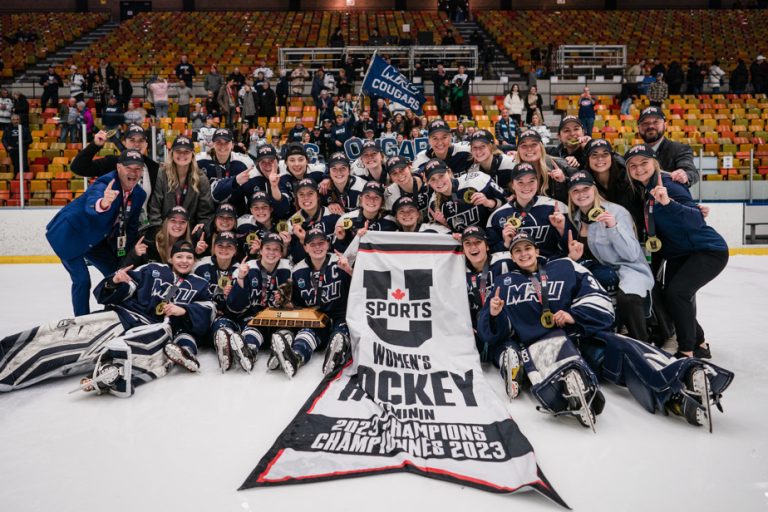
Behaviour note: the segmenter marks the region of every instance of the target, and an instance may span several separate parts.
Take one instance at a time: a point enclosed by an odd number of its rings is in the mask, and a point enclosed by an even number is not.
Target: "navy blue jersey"
[[[236,234],[238,241],[240,245],[239,249],[245,254],[249,254],[251,244],[247,240],[249,235],[255,233],[259,240],[263,239],[267,233],[277,233],[276,226],[274,222],[271,228],[264,225],[255,220],[253,216],[249,214],[239,217],[237,221]]]
[[[245,262],[249,269],[241,287],[237,278],[233,282],[233,287],[227,299],[227,305],[229,309],[241,317],[252,316],[266,308],[279,308],[292,298],[292,280],[290,263],[285,259],[281,259],[273,271],[269,272],[261,266],[260,262],[253,260]]]
[[[220,268],[215,255],[205,257],[197,262],[193,271],[194,274],[203,278],[209,283],[209,291],[216,308],[219,315],[227,314],[226,299],[224,295],[224,286],[233,282],[235,278],[238,265],[237,261],[233,257],[233,262],[226,268]]]
[[[493,279],[498,276],[509,272],[515,266],[508,252],[498,252],[500,253],[491,254],[487,269],[477,271],[468,264],[466,268],[466,278],[471,318],[473,329],[477,330],[477,316],[483,305],[489,296],[489,292],[493,285]]]
[[[470,146],[468,142],[461,142],[459,143],[452,143],[448,151],[444,161],[457,177],[467,172],[473,163],[473,159],[470,152]],[[426,150],[422,151],[415,157],[412,165],[415,170],[425,165],[431,158],[437,158],[430,147]]]
[[[338,266],[338,258],[334,255],[328,255],[321,270],[314,270],[308,258],[302,260],[293,267],[293,305],[298,308],[314,308],[328,315],[335,324],[345,321],[347,302],[351,277]]]
[[[478,333],[481,339],[489,344],[502,343],[511,337],[524,346],[528,346],[550,334],[552,330],[541,325],[542,301],[533,278],[538,282],[543,294],[546,288],[546,298],[551,312],[566,311],[574,318],[575,324],[565,325],[564,330],[571,337],[589,337],[597,332],[610,330],[614,322],[614,310],[609,296],[587,269],[566,257],[549,261],[539,257],[539,270],[532,275],[517,269],[495,278],[489,294],[494,296],[496,288],[500,288],[500,297],[507,303],[497,317],[490,316],[490,301],[486,301],[478,317]]]
[[[357,234],[357,232],[365,226],[366,221],[368,221],[368,231],[398,231],[398,226],[393,217],[380,213],[375,219],[371,220],[366,219],[360,207],[341,216],[336,223],[337,226],[342,225],[346,219],[352,222],[351,228],[345,230],[345,235],[343,239],[338,239],[335,235],[334,230],[334,240],[332,245],[332,249],[343,253]]]
[[[431,189],[426,185],[424,181],[414,176],[413,179],[413,192],[407,192],[395,183],[390,184],[385,191],[385,208],[390,211],[394,205],[395,201],[401,197],[406,196],[412,197],[416,203],[423,219],[427,218]]]
[[[452,197],[445,197],[433,192],[430,201],[430,208],[434,211],[438,211],[442,213],[452,232],[461,233],[467,226],[484,226],[493,210],[483,205],[474,205],[464,198],[464,194],[470,194],[473,190],[485,194],[487,198],[496,200],[498,206],[506,201],[503,192],[499,187],[486,173],[471,172],[453,180]]]
[[[302,179],[308,178],[313,180],[319,185],[325,177],[325,166],[322,164],[309,164],[307,169],[303,176],[298,178],[289,172],[285,161],[280,161],[279,166],[279,172],[280,178],[279,185],[281,192],[287,194],[291,205],[295,203],[295,192],[298,182]]]
[[[490,168],[486,170],[477,163],[472,165],[468,172],[479,172],[488,174],[495,183],[503,190],[505,195],[512,195],[511,184],[511,171],[516,165],[513,157],[503,154],[495,154],[493,156]]]
[[[301,224],[302,227],[307,233],[313,226],[321,225],[329,241],[332,239],[336,223],[340,215],[332,214],[326,207],[321,207],[314,216],[310,217],[307,213],[302,210],[298,212],[304,220]],[[292,262],[297,263],[306,256],[302,243],[296,236],[292,236],[288,251],[291,258]],[[293,235],[293,220],[289,221],[288,231]]]
[[[208,330],[216,314],[216,307],[210,294],[208,281],[194,274],[183,276],[177,275],[168,264],[149,263],[128,272],[133,282],[114,285],[111,280],[114,274],[105,278],[96,288],[94,293],[99,303],[113,306],[126,326],[130,328],[139,324],[131,313],[139,314],[151,323],[163,321],[164,316],[156,313],[156,306],[163,301],[169,302],[180,306],[186,310],[186,314],[182,316],[170,316],[170,322],[175,333],[181,331],[202,337]],[[178,289],[173,297],[166,297],[169,288],[175,285]]]
[[[208,153],[200,153],[196,155],[196,161],[198,166],[209,179],[211,186],[211,192],[215,202],[229,202],[236,208],[239,214],[245,214],[248,210],[248,201],[254,190],[252,184],[248,186],[250,182],[241,187],[234,181],[234,177],[246,169],[254,167],[253,161],[246,155],[232,152],[226,163],[222,164]]]
[[[340,205],[348,212],[353,210],[358,207],[359,198],[365,185],[366,181],[360,178],[354,176],[350,176],[343,190],[340,190],[331,182],[328,188],[328,193],[321,196],[323,206],[329,206],[334,203]]]
[[[529,234],[540,251],[540,255],[546,258],[560,257],[568,254],[567,242],[568,238],[568,230],[572,231],[575,239],[578,234],[566,215],[565,230],[562,238],[550,222],[549,217],[554,211],[555,204],[558,204],[559,211],[563,213],[567,212],[567,206],[552,198],[545,196],[535,196],[524,209],[515,202],[508,203],[495,211],[489,218],[485,227],[489,243],[492,252],[507,250],[504,244],[502,233],[505,225],[510,217],[516,217],[523,223],[518,231],[523,231]]]

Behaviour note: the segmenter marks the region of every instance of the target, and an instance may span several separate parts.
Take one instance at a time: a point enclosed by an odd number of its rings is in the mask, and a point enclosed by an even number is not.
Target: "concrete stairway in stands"
[[[494,79],[500,76],[508,76],[510,83],[515,82],[520,82],[522,88],[525,81],[525,77],[517,68],[501,47],[498,46],[493,39],[481,26],[474,22],[469,21],[461,23],[453,23],[457,30],[461,35],[466,44],[470,44],[470,39],[477,30],[486,46],[491,46],[494,50],[494,60],[492,64],[494,74],[484,78],[489,79]],[[478,57],[482,64],[483,58],[481,51]]]

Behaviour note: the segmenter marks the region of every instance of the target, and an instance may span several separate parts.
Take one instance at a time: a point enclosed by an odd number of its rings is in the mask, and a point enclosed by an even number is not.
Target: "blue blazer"
[[[46,227],[46,236],[55,253],[62,259],[69,259],[84,255],[92,248],[108,238],[111,248],[116,251],[116,236],[109,237],[118,228],[114,225],[124,200],[121,186],[115,170],[97,179],[82,195],[60,210]],[[146,192],[137,184],[130,195],[130,211],[126,220],[127,250],[134,246],[138,239],[139,216],[146,198]],[[121,191],[108,211],[100,213],[96,210],[96,204],[103,197],[105,189],[112,179],[116,180],[111,188]]]

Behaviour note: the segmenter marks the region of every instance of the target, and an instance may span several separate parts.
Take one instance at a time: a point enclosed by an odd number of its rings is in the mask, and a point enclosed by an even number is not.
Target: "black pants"
[[[41,111],[45,111],[49,101],[52,107],[57,108],[59,99],[58,94],[58,89],[55,91],[50,91],[45,88],[41,98]]]
[[[642,341],[648,341],[648,334],[646,322],[646,301],[650,299],[634,294],[626,294],[619,288],[617,296],[617,304],[616,309],[618,324],[626,327],[628,332],[629,337]]]
[[[697,291],[720,274],[727,264],[729,257],[728,251],[702,251],[685,256],[667,260],[665,276],[664,295],[667,308],[674,321],[679,351],[684,352],[692,351],[696,343],[703,341],[703,332],[697,322],[695,296]]]

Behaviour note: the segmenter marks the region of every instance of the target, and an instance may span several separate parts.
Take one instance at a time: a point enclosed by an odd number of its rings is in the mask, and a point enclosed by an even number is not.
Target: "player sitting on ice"
[[[289,303],[291,296],[291,267],[287,259],[283,259],[284,239],[276,233],[266,233],[260,243],[260,256],[258,260],[243,260],[238,269],[235,281],[227,298],[227,311],[233,313],[214,321],[214,340],[221,369],[225,372],[232,367],[233,353],[242,368],[248,372],[252,369],[259,350],[266,336],[272,329],[258,328],[249,325],[250,319],[265,308],[280,309]]]
[[[180,241],[173,246],[169,264],[150,263],[134,270],[129,266],[104,279],[94,291],[98,302],[107,306],[105,311],[57,321],[7,337],[0,342],[0,391],[9,391],[26,387],[48,379],[91,372],[92,376],[83,380],[82,390],[106,392],[123,397],[131,396],[135,386],[166,375],[171,365],[163,350],[176,355],[186,353],[190,338],[204,335],[213,319],[215,309],[205,280],[190,273],[194,264],[192,243]],[[197,369],[196,360],[193,356],[183,363]]]
[[[583,425],[594,428],[595,416],[602,411],[605,401],[597,383],[598,375],[613,383],[627,386],[632,395],[649,411],[667,410],[685,417],[689,423],[697,425],[709,424],[711,431],[710,402],[719,406],[720,397],[734,376],[728,371],[694,358],[677,359],[662,351],[639,341],[612,333],[614,318],[613,307],[605,291],[585,268],[567,258],[549,261],[539,258],[539,252],[527,233],[519,233],[513,238],[510,251],[517,269],[494,279],[494,295],[485,304],[478,320],[478,332],[483,340],[502,344],[499,361],[506,383],[515,380],[518,384],[506,385],[510,398],[516,398],[524,369],[532,385],[532,392],[545,412],[575,415]]]
[[[350,283],[351,269],[346,258],[342,256],[329,254],[330,243],[322,226],[316,226],[308,231],[304,239],[304,246],[307,256],[294,266],[292,275],[293,285],[293,303],[296,308],[314,308],[328,316],[328,325],[323,328],[301,328],[296,335],[287,329],[279,329],[272,337],[272,349],[283,371],[291,378],[295,375],[299,367],[309,362],[313,352],[328,347],[322,371],[327,374],[339,367],[347,360],[350,352],[350,340],[345,316]],[[363,236],[366,227],[358,231],[358,235]]]

